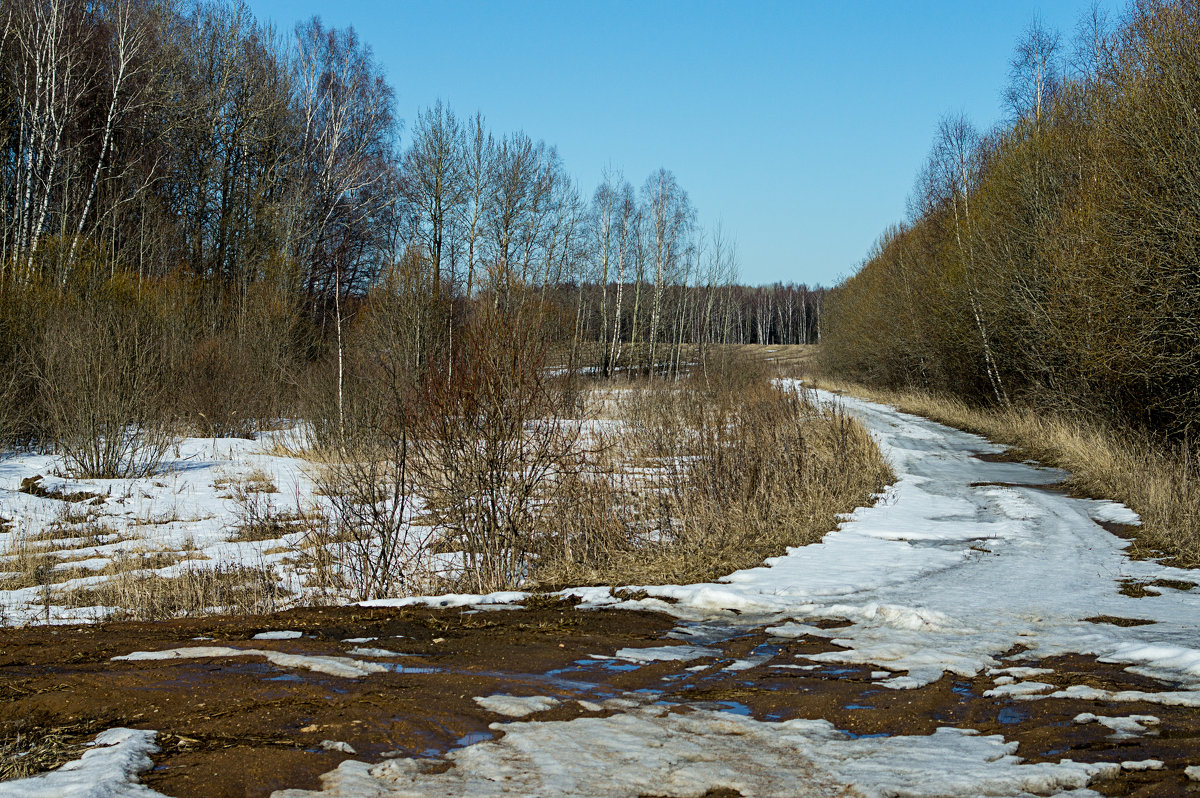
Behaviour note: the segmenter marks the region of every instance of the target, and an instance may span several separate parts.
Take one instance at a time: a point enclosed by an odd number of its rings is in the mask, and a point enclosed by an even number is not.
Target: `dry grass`
[[[550,499],[545,512],[560,521],[552,538],[553,546],[540,557],[537,575],[544,585],[682,583],[709,580],[786,552],[786,548],[816,542],[837,525],[837,515],[865,504],[893,478],[873,439],[857,421],[834,409],[817,406],[806,395],[775,386],[771,378],[778,373],[744,352],[723,350],[710,359],[706,371],[676,383],[657,381],[630,384],[619,397],[626,432],[601,441],[598,450],[604,453]]]
[[[117,577],[132,573],[165,568],[191,558],[178,552],[156,551],[120,551],[101,568],[72,567],[72,563],[102,558],[106,555],[70,555],[66,549],[46,550],[43,546],[26,544],[21,540],[6,553],[9,559],[0,564],[4,571],[0,578],[0,590],[15,590],[33,587],[48,587],[65,583],[75,579],[97,576]]]
[[[287,534],[298,532],[308,532],[325,521],[316,506],[304,507],[297,496],[294,506],[286,509],[277,506],[271,496],[278,491],[268,474],[255,470],[242,479],[219,481],[218,487],[226,487],[229,491],[229,497],[234,502],[237,521],[232,540],[250,542],[282,539]]]
[[[57,768],[78,757],[82,748],[78,734],[59,729],[31,729],[24,732],[12,732],[0,738],[0,782],[27,777]]]
[[[214,487],[218,489],[229,489],[231,497],[237,498],[239,494],[250,493],[277,493],[278,489],[271,475],[262,469],[255,468],[247,473],[234,477],[221,478],[214,481]]]
[[[1088,420],[1016,405],[1009,408],[977,408],[953,398],[912,391],[886,391],[818,376],[814,382],[821,387],[892,405],[901,410],[983,436],[995,442],[1015,447],[1014,455],[1062,468],[1072,473],[1067,487],[1080,495],[1121,501],[1142,516],[1131,552],[1134,556],[1166,556],[1173,566],[1200,567],[1200,478],[1196,463],[1149,440],[1146,436],[1119,430]]]
[[[279,583],[273,569],[268,566],[223,565],[215,568],[190,568],[175,576],[168,577],[131,570],[116,574],[96,586],[62,592],[54,598],[54,603],[73,608],[97,606],[111,608],[110,617],[115,620],[163,620],[172,618],[231,613],[240,615],[267,614],[281,610],[287,606],[289,594]]]

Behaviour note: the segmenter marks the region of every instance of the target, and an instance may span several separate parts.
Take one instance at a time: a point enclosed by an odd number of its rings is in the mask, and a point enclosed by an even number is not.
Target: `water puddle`
[[[1029,713],[1014,707],[1006,707],[1001,709],[997,716],[997,721],[1002,724],[1009,725],[1020,723],[1029,717]]]
[[[400,663],[378,663],[392,672],[402,674],[421,674],[444,673],[447,669],[433,666],[423,666],[407,665]]]
[[[479,731],[468,733],[458,738],[455,742],[454,747],[465,747],[473,744],[490,740],[495,738],[495,734],[490,731]]]
[[[733,700],[717,700],[709,701],[689,702],[689,705],[701,709],[722,712],[746,717],[750,717],[754,714],[749,706],[741,702]]]

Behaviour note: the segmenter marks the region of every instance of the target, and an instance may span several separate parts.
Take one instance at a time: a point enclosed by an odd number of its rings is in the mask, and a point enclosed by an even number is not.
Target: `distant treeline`
[[[508,343],[553,362],[611,370],[678,368],[685,344],[814,341],[820,331],[822,290],[801,286],[741,287],[736,245],[720,228],[702,229],[686,192],[668,169],[655,170],[637,189],[617,173],[607,173],[590,197],[580,193],[554,148],[523,133],[493,134],[479,112],[462,119],[439,101],[401,130],[393,90],[368,46],[350,29],[328,29],[316,18],[284,33],[265,26],[236,0],[183,4],[165,0],[4,0],[0,12],[0,439],[18,443],[61,442],[69,426],[136,430],[138,417],[170,418],[220,434],[242,434],[285,413],[328,413],[335,396],[340,429],[346,422],[348,386],[371,369],[405,367],[420,392],[431,375],[467,373],[455,363],[481,354],[465,345],[485,339],[484,323],[510,335]],[[89,402],[117,410],[106,428]]]
[[[885,232],[858,273],[829,295],[823,352],[829,367],[879,386],[930,388],[982,403],[1032,401],[1182,437],[1200,423],[1200,75],[1200,3],[1139,0],[1113,21],[1094,7],[1069,40],[1035,22],[1015,49],[1007,98],[1012,117],[1002,128],[980,135],[961,115],[944,118],[912,197],[909,220]]]

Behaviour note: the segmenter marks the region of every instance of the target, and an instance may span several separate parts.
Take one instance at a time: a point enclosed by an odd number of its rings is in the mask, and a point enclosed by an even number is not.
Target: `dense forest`
[[[405,124],[397,115],[394,92],[370,47],[350,29],[327,29],[317,18],[282,33],[256,20],[243,4],[222,0],[185,5],[164,0],[3,0],[0,23],[0,435],[11,444],[64,443],[72,426],[138,429],[142,419],[167,416],[208,432],[243,435],[261,421],[310,409],[335,393],[343,417],[347,384],[385,362],[403,365],[420,386],[428,375],[453,374],[455,360],[471,357],[472,326],[502,330],[529,325],[542,345],[519,347],[565,367],[607,373],[679,368],[684,347],[721,342],[811,343],[820,333],[823,290],[791,285],[754,288],[737,285],[737,245],[718,227],[702,229],[686,192],[669,170],[658,170],[637,187],[613,172],[587,198],[573,180],[554,147],[520,132],[494,133],[479,112],[463,118],[439,101]]]
[[[884,232],[856,275],[843,282],[829,297],[824,344],[825,364],[837,372],[880,387],[931,390],[983,405],[1031,404],[1183,441],[1193,441],[1200,418],[1200,42],[1200,5],[1190,1],[1136,0],[1119,19],[1109,19],[1095,6],[1069,37],[1034,21],[1014,50],[1006,100],[1010,115],[998,129],[980,133],[960,114],[941,119],[930,155],[917,179],[907,221]]]

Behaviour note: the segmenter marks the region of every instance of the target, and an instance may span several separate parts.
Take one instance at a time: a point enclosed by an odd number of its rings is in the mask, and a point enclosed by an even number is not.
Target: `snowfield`
[[[869,427],[892,464],[898,479],[873,507],[858,509],[823,540],[708,584],[645,586],[646,599],[621,599],[608,588],[574,588],[583,608],[621,607],[661,610],[688,622],[672,633],[690,646],[631,650],[617,655],[647,661],[703,657],[704,646],[732,627],[762,627],[778,637],[823,636],[846,648],[812,656],[813,661],[871,665],[883,686],[898,690],[920,687],[952,674],[993,678],[995,694],[1036,702],[1076,696],[1200,707],[1200,590],[1177,589],[1194,580],[1193,573],[1126,556],[1128,542],[1103,529],[1097,521],[1138,522],[1134,513],[1116,503],[1073,498],[1051,488],[1065,474],[1033,465],[980,459],[1004,449],[975,436],[865,401],[825,396],[841,403]],[[1123,764],[1023,763],[1005,739],[945,727],[932,736],[854,739],[823,721],[767,722],[699,708],[683,714],[652,705],[652,698],[606,701],[610,715],[562,721],[509,721],[492,725],[503,736],[452,752],[450,770],[435,773],[428,760],[399,758],[374,765],[351,760],[323,778],[323,792],[281,791],[277,798],[365,795],[697,795],[717,786],[750,795],[835,795],[849,786],[863,795],[949,796],[1055,794],[1090,795],[1089,781],[1119,772]],[[1164,682],[1164,692],[1107,691],[1079,684],[1060,691],[1044,680],[1049,669],[1014,667],[1000,657],[1021,650],[1031,660],[1072,653],[1090,655]],[[243,556],[220,540],[217,504],[210,494],[192,506],[196,488],[174,494],[180,513],[212,516],[200,548],[211,556]],[[375,606],[496,606],[519,601],[525,594],[509,592],[487,596],[459,595],[370,602]],[[1077,723],[1101,723],[1121,735],[1153,734],[1156,717],[1140,715],[1126,718],[1077,717]],[[497,695],[478,699],[513,717],[550,706],[549,699]],[[129,783],[123,773],[140,762],[149,740],[127,737],[127,755],[112,755],[111,783]],[[1120,593],[1122,581],[1175,580],[1159,594],[1135,599]],[[34,465],[17,458],[0,464],[0,481],[11,489]],[[42,791],[35,779],[0,785],[0,795],[92,794]],[[1091,622],[1097,615],[1153,621],[1127,627]],[[828,630],[813,625],[820,619],[843,619],[851,625]],[[1123,763],[1128,771],[1163,766],[1151,760]],[[8,611],[20,617],[19,597],[8,596]],[[206,657],[199,649],[164,654]],[[261,455],[252,455],[257,466],[272,465]]]

